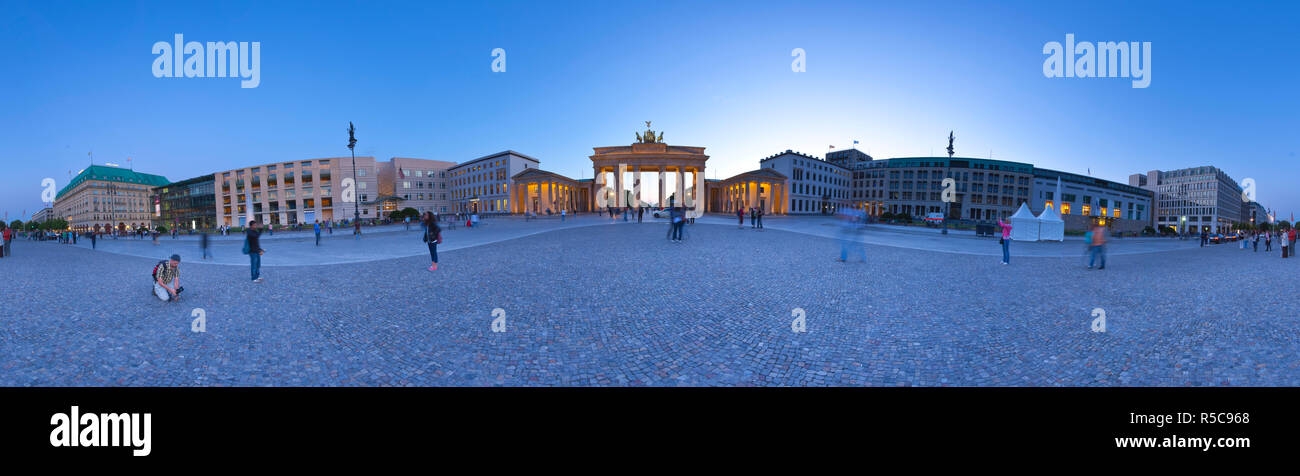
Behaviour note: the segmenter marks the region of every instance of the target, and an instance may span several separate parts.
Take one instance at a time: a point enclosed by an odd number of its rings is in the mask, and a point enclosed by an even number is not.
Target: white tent
[[[1048,206],[1037,218],[1040,224],[1039,239],[1045,241],[1050,240],[1059,241],[1063,241],[1064,235],[1064,222],[1056,211],[1054,206]],[[1058,177],[1055,193],[1053,197],[1059,205],[1061,198],[1061,179]]]
[[[1064,222],[1052,207],[1048,207],[1037,217],[1040,229],[1039,234],[1039,240],[1045,240],[1063,241],[1064,235]]]
[[[1022,203],[1019,209],[1009,219],[1012,228],[1010,236],[1012,240],[1019,241],[1037,241],[1039,238],[1039,221],[1029,209],[1026,203]]]

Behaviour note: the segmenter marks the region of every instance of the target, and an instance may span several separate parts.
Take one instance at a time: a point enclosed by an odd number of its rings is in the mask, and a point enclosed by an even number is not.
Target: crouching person
[[[179,268],[181,259],[179,255],[174,254],[167,260],[159,262],[154,268],[153,275],[154,279],[153,288],[154,295],[162,301],[169,302],[177,300],[180,292],[184,290],[179,284]]]

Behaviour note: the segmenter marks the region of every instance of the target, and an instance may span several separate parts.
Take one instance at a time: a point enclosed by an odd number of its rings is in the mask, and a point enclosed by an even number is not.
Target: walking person
[[[1208,231],[1203,229],[1201,232],[1200,237],[1200,247],[1205,247],[1208,241]]]
[[[96,249],[97,241],[97,237],[98,233],[94,231],[89,231],[88,234],[91,241],[92,246],[92,250]]]
[[[1265,252],[1271,252],[1272,237],[1272,233],[1270,230],[1269,232],[1265,232],[1264,236],[1265,246],[1266,247]]]
[[[999,219],[997,224],[1001,229],[1001,238],[1000,243],[1002,247],[1003,255],[1002,264],[1007,265],[1009,264],[1009,251],[1010,233],[1012,229],[1012,225]]]
[[[678,243],[682,242],[682,232],[684,224],[683,210],[679,207],[674,207],[670,213],[671,228],[671,241]]]
[[[0,222],[0,258],[2,258],[6,255],[5,248],[9,242],[10,232],[6,224]]]
[[[738,219],[738,229],[743,229],[744,215],[744,208],[737,208],[736,212]]]
[[[321,238],[321,228],[320,224],[318,220],[316,220],[313,226],[314,233],[315,239],[315,246],[319,246]],[[408,226],[409,229],[409,223]]]
[[[564,223],[566,219],[567,215],[567,209],[561,209],[560,214],[562,223]]]
[[[432,265],[427,269],[430,271],[436,271],[438,267],[437,245],[442,242],[441,229],[437,224],[431,213],[426,212],[425,223],[425,232],[423,236],[423,241],[426,242],[430,255]]]
[[[861,221],[861,217],[849,212],[839,214],[841,231],[841,235],[840,239],[841,243],[840,255],[838,261],[846,263],[851,247],[855,254],[859,255],[865,264],[866,259],[865,249],[862,243],[858,242],[857,237],[859,235],[863,225]]]
[[[748,207],[748,211],[750,219],[751,229],[756,229],[756,221],[757,217],[754,207]]]
[[[757,228],[762,229],[763,227],[762,218],[764,214],[762,207],[756,208],[757,218]]]
[[[244,253],[248,255],[250,259],[250,269],[252,282],[257,283],[265,281],[260,275],[261,256],[264,254],[265,250],[260,247],[260,241],[261,227],[259,221],[253,219],[246,233],[246,239],[244,245]]]
[[[202,232],[200,235],[200,244],[202,255],[201,259],[206,260],[212,258],[213,256],[210,250],[210,246],[208,233]]]
[[[1252,232],[1253,250],[1254,252],[1258,252],[1258,247],[1260,238],[1260,234],[1256,231],[1257,232]]]
[[[1101,270],[1105,268],[1106,257],[1105,253],[1106,229],[1102,226],[1098,224],[1094,224],[1090,234],[1088,269],[1092,269],[1100,257],[1100,265],[1097,269]]]
[[[643,217],[645,212],[645,208],[643,207],[638,207],[637,216],[637,223],[642,223],[643,221]]]

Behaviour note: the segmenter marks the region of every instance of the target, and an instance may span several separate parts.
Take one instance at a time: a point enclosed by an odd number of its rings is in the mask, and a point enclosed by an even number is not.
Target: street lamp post
[[[357,181],[357,175],[355,163],[355,152],[354,148],[357,141],[354,134],[356,130],[350,121],[348,130],[349,138],[348,147],[351,153],[353,180]],[[353,196],[354,202],[354,235],[360,236],[361,232],[359,217],[359,211],[360,201],[358,196],[354,192]]]
[[[950,130],[949,144],[947,148],[949,159],[946,164],[945,171],[945,178],[950,178],[951,172],[951,161],[954,154],[954,148],[953,143],[955,139],[954,132]],[[944,200],[944,216],[942,222],[942,235],[948,235],[948,223],[950,211],[950,200]],[[956,184],[954,179],[954,190]],[[944,198],[941,192],[941,199]],[[954,199],[955,197],[955,189],[954,191]]]

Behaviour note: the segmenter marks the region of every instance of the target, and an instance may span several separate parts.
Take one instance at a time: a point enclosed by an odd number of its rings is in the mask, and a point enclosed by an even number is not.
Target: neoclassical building
[[[758,208],[763,210],[765,214],[790,214],[789,180],[787,176],[773,168],[768,167],[742,173],[723,180],[707,180],[708,212],[733,213],[738,210],[747,210],[751,208]]]
[[[637,142],[626,146],[595,147],[591,156],[594,179],[575,179],[538,168],[527,168],[510,176],[507,186],[511,213],[557,213],[561,210],[589,212],[607,208],[683,206],[697,213],[713,212],[731,213],[738,209],[760,208],[769,214],[785,214],[791,211],[790,177],[776,169],[767,166],[722,180],[705,180],[707,156],[704,147],[671,145],[663,142],[663,134],[651,130],[647,121],[647,131],[636,134]],[[641,176],[657,173],[658,201],[647,201],[642,193]]]
[[[637,207],[644,203],[641,199],[640,177],[646,172],[658,174],[658,206],[686,206],[693,209],[701,196],[698,191],[704,190],[705,165],[709,157],[704,154],[704,147],[674,146],[664,143],[662,131],[656,136],[647,120],[647,131],[637,134],[638,141],[628,146],[596,147],[591,158],[595,180],[593,203],[597,206],[624,207]],[[671,173],[674,177],[674,190],[666,190],[666,176]]]
[[[80,231],[116,229],[120,231],[126,231],[149,227],[153,217],[154,207],[151,196],[154,187],[168,184],[169,180],[161,176],[137,172],[130,169],[105,165],[91,165],[81,171],[57,195],[52,207],[54,215],[66,219],[70,229]]]
[[[557,213],[561,210],[576,211],[588,211],[592,209],[591,202],[592,195],[590,179],[575,180],[556,173],[530,167],[512,176],[509,203],[510,213],[521,214],[530,212],[538,214]]]

